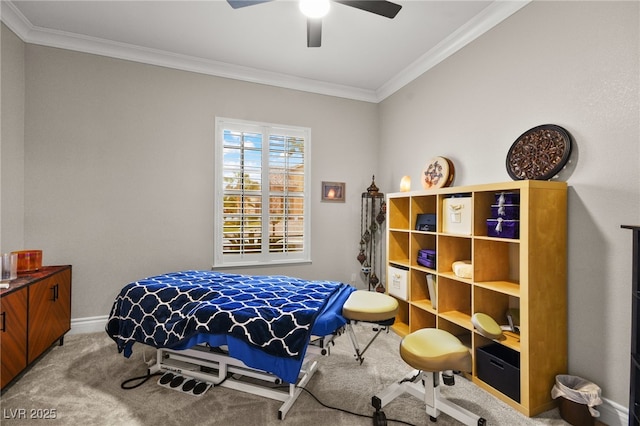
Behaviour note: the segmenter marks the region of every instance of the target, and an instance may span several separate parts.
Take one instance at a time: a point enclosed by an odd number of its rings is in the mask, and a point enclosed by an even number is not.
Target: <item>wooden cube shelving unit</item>
[[[567,184],[563,182],[539,181],[514,181],[510,182],[388,194],[387,265],[409,267],[408,300],[399,300],[400,308],[393,330],[401,336],[425,327],[436,327],[454,333],[468,346],[475,360],[471,378],[475,383],[527,416],[533,416],[556,406],[550,395],[556,376],[567,372]],[[506,309],[520,309],[520,334],[505,331],[505,338],[498,343],[518,352],[520,364],[520,401],[514,400],[478,377],[476,371],[476,349],[494,342],[482,336],[474,330],[470,317],[478,311],[492,316],[499,324],[507,324]],[[495,204],[496,193],[519,193],[520,238],[488,237],[486,220],[491,218],[491,205]],[[472,235],[453,235],[443,231],[443,199],[458,195],[471,196],[472,201],[470,213]],[[436,232],[415,230],[417,214],[436,214]],[[436,269],[426,268],[416,263],[417,252],[421,249],[436,250]],[[459,260],[472,260],[473,270],[472,278],[460,278],[453,273],[452,263]],[[426,287],[426,274],[435,274],[437,283],[436,308]]]

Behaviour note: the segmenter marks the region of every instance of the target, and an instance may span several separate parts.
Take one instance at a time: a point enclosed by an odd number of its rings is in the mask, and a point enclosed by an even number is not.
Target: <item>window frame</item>
[[[305,263],[311,261],[310,239],[311,221],[311,199],[310,195],[311,181],[311,129],[307,127],[285,125],[220,117],[216,117],[215,124],[215,154],[214,165],[215,169],[214,214],[214,251],[213,268],[248,266],[263,266],[281,264]],[[298,252],[280,252],[270,253],[263,244],[260,253],[224,254],[224,226],[225,218],[223,214],[225,189],[224,184],[224,130],[246,132],[261,133],[263,148],[268,145],[271,135],[300,137],[304,138],[304,147],[303,164],[304,168],[303,201],[303,237],[302,241],[303,249]],[[263,149],[261,175],[261,182],[267,182],[261,189],[263,205],[269,206],[269,153]],[[261,211],[262,229],[268,229],[269,207]]]

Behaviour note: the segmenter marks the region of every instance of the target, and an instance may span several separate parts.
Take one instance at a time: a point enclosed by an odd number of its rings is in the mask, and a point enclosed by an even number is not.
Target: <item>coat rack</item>
[[[361,233],[360,250],[357,259],[362,266],[361,270],[364,275],[370,291],[385,292],[385,287],[380,281],[379,277],[381,273],[380,269],[383,263],[381,260],[382,252],[380,248],[382,235],[382,225],[386,218],[386,204],[384,200],[384,194],[380,192],[378,188],[375,184],[375,176],[373,176],[371,185],[367,189],[367,191],[362,193],[361,200],[361,208],[360,229]]]

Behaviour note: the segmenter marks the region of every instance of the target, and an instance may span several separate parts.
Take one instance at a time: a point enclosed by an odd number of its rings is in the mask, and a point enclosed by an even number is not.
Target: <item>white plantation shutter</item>
[[[216,122],[216,161],[215,240],[215,251],[214,266],[251,265],[290,262],[309,261],[309,201],[308,192],[310,171],[308,166],[310,129],[299,128],[218,118]]]

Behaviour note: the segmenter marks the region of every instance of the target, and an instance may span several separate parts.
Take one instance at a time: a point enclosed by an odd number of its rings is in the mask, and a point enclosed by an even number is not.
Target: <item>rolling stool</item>
[[[393,297],[385,294],[363,290],[357,290],[350,295],[343,306],[342,314],[347,320],[346,330],[349,337],[354,348],[356,360],[362,364],[364,359],[363,355],[369,347],[382,331],[388,331],[388,327],[394,323],[399,306],[397,300]],[[374,323],[377,327],[376,332],[369,341],[363,350],[361,350],[351,323],[360,322]]]
[[[372,397],[372,404],[376,411],[373,416],[374,426],[386,426],[386,416],[381,409],[395,398],[403,394],[408,393],[419,399],[424,400],[426,405],[426,411],[432,421],[436,421],[439,414],[443,412],[468,426],[479,425],[487,425],[485,419],[441,397],[439,376],[442,371],[443,381],[446,385],[454,385],[454,377],[451,370],[464,371],[472,371],[472,358],[469,349],[461,343],[459,339],[447,331],[433,328],[425,328],[409,334],[400,342],[400,357],[408,364],[415,369],[401,381],[390,386],[377,396]],[[483,313],[475,313],[471,319],[472,324],[481,335],[491,339],[503,339],[502,329],[493,318]]]

